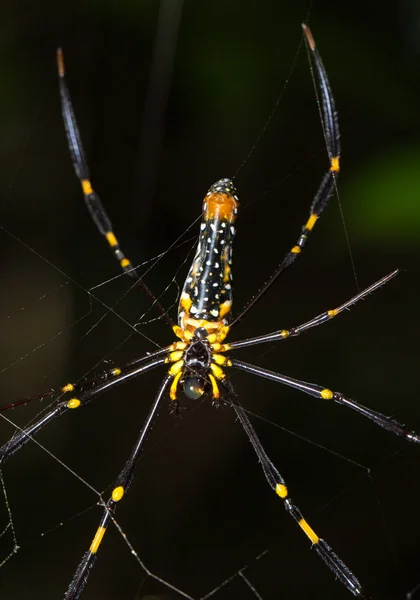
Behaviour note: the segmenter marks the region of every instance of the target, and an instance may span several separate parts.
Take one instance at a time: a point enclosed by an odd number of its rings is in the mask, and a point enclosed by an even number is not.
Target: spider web
[[[261,120],[269,110],[279,82],[288,71],[298,40],[302,13],[268,3],[257,24],[244,14],[237,21],[237,34],[229,27],[215,39],[196,35],[196,19],[215,20],[186,3],[176,74],[179,79],[170,101],[165,157],[154,202],[132,195],[138,132],[125,139],[142,105],[135,87],[125,93],[123,104],[115,103],[134,67],[125,61],[135,47],[138,62],[147,49],[133,43],[147,15],[131,24],[120,15],[119,54],[115,39],[115,15],[102,15],[89,35],[113,58],[98,67],[77,59],[72,70],[71,56],[83,54],[67,34],[70,81],[84,139],[94,140],[88,151],[97,188],[111,213],[126,254],[149,271],[147,283],[161,294],[168,309],[175,302],[191,244],[187,228],[198,215],[203,189],[215,179],[233,171],[261,129]],[[148,303],[123,277],[115,277],[116,267],[85,213],[64,142],[53,75],[43,73],[40,65],[51,64],[55,45],[44,31],[34,53],[15,57],[18,84],[5,109],[13,122],[12,146],[3,141],[2,250],[2,316],[0,330],[4,343],[1,367],[2,404],[52,389],[139,356],[174,339],[164,322],[153,319]],[[82,598],[179,598],[172,585],[191,598],[265,598],[349,597],[317,558],[266,484],[250,445],[228,408],[215,411],[208,401],[189,405],[182,422],[162,412],[148,440],[133,483],[108,532]],[[358,575],[373,598],[416,598],[418,579],[416,510],[419,498],[417,448],[395,439],[355,416],[261,380],[232,374],[233,381],[267,451],[288,482],[293,497],[311,523]],[[100,513],[96,503],[106,496],[142,424],[162,373],[157,371],[96,400],[78,415],[63,417],[36,437],[47,450],[30,443],[3,466],[5,496],[1,502],[2,560],[20,545],[20,550],[2,566],[4,598],[60,598],[96,528]],[[244,360],[310,381],[323,383],[419,429],[418,402],[412,402],[415,325],[399,330],[410,289],[409,275],[404,276],[332,324],[282,345],[243,351]],[[325,157],[318,154],[322,135],[308,78],[301,84],[307,65],[303,59],[294,72],[294,86],[281,103],[280,112],[238,185],[243,205],[235,253],[235,306],[237,311],[256,290],[295,237],[325,164]],[[349,298],[355,292],[335,205],[327,211],[303,258],[232,335],[232,340],[299,323]],[[354,253],[361,282],[367,285],[396,266],[413,265],[412,248],[382,244],[378,249],[356,240]],[[22,427],[51,401],[46,398],[4,414]],[[331,58],[334,46],[318,39],[328,71],[335,77],[341,66]],[[344,126],[343,142],[348,156],[364,150]],[[271,36],[278,55],[270,62],[259,32]],[[44,93],[26,81],[34,67],[44,83]],[[333,84],[339,107],[346,114],[345,93]],[[13,427],[1,420],[2,443],[12,435]],[[233,87],[223,88],[233,71],[243,68]],[[249,35],[256,45],[234,48]],[[81,7],[68,17],[67,29],[80,13]],[[190,83],[205,71],[207,82]],[[148,576],[140,561],[161,580]],[[348,173],[358,172],[348,157]],[[18,92],[29,87],[25,101]]]

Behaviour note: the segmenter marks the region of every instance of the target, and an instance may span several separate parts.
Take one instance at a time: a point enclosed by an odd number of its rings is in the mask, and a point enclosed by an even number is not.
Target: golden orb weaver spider
[[[180,340],[161,350],[112,371],[110,380],[95,386],[90,390],[77,395],[77,385],[68,384],[61,390],[72,397],[59,403],[39,421],[17,434],[2,449],[2,459],[8,458],[29,440],[38,430],[61,414],[86,404],[100,393],[157,366],[166,364],[170,366],[133,452],[116,481],[115,486],[89,550],[84,557],[68,590],[65,598],[77,598],[81,593],[88,573],[95,560],[100,545],[112,515],[128,488],[148,430],[159,405],[167,390],[176,411],[179,384],[183,384],[187,396],[198,398],[209,386],[214,400],[219,401],[221,392],[233,407],[255,450],[269,483],[283,501],[286,509],[296,521],[322,559],[349,590],[360,597],[364,594],[357,579],[308,524],[290,498],[284,481],[264,451],[226,376],[229,367],[250,372],[301,390],[315,397],[333,401],[351,408],[385,428],[411,441],[420,442],[418,436],[403,427],[395,421],[368,409],[345,397],[326,388],[299,381],[226,357],[225,353],[235,349],[269,341],[279,341],[295,336],[332,318],[390,280],[397,272],[390,274],[335,309],[325,312],[300,326],[237,342],[224,342],[229,330],[257,301],[282,271],[290,265],[301,252],[311,231],[331,196],[339,169],[339,133],[332,95],[323,66],[308,27],[305,31],[318,77],[323,105],[323,114],[331,165],[321,184],[311,208],[310,215],[297,242],[264,287],[238,318],[230,322],[231,296],[230,252],[223,253],[222,246],[231,249],[237,197],[232,180],[221,180],[209,189],[202,226],[202,240],[181,297],[178,326],[174,330]],[[64,77],[64,66],[60,52],[58,59],[64,118],[75,168],[82,185],[86,203],[99,230],[105,237],[124,271],[143,287],[143,283],[120,248],[102,204],[92,188]],[[224,296],[223,302],[210,291],[214,283]],[[205,244],[209,245],[211,260],[204,261]],[[225,237],[217,225],[224,226],[229,236]],[[208,270],[214,267],[222,277],[215,280],[216,272]],[[205,288],[203,274],[205,270],[207,275]]]

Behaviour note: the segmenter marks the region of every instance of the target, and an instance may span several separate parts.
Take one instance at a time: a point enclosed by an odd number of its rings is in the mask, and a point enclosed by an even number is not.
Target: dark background
[[[93,182],[111,216],[125,252],[138,265],[162,253],[183,234],[184,245],[165,254],[145,278],[158,295],[172,282],[162,301],[175,319],[177,295],[190,261],[197,226],[185,231],[200,215],[201,199],[214,180],[235,174],[257,139],[293,66],[309,4],[301,2],[169,2],[158,46],[160,59],[154,73],[158,91],[147,100],[160,3],[123,1],[115,2],[15,2],[0,10],[0,108],[1,404],[40,393],[96,372],[139,356],[174,339],[162,321],[149,322],[148,301],[121,276],[106,244],[91,224],[70,161],[61,120],[55,69],[55,47],[63,45],[71,92],[91,168]],[[314,2],[309,21],[330,77],[340,115],[343,155],[339,194],[360,289],[399,266],[402,272],[396,280],[338,319],[295,340],[239,352],[236,356],[294,377],[326,385],[420,430],[417,356],[420,165],[420,6],[413,0],[392,3]],[[346,599],[350,596],[318,559],[266,483],[248,441],[228,408],[216,411],[208,400],[189,406],[183,421],[176,421],[164,407],[138,467],[136,479],[118,511],[116,519],[149,569],[197,599],[236,575],[214,594],[215,600],[256,597],[238,573],[240,568],[264,600],[281,597]],[[288,482],[290,493],[312,525],[359,576],[371,598],[403,600],[420,583],[418,538],[419,450],[343,409],[241,373],[231,374],[243,406],[264,418],[252,419],[266,449]],[[242,206],[235,252],[235,307],[238,311],[265,280],[297,237],[312,197],[328,162],[306,54],[303,46],[274,119],[236,179]],[[97,495],[37,445],[29,444],[5,464],[3,471],[20,551],[2,567],[2,597],[6,599],[60,599],[98,524]],[[108,491],[142,424],[163,372],[156,372],[101,397],[80,412],[63,417],[37,437],[52,454],[97,490]],[[316,228],[304,255],[232,334],[232,340],[298,324],[350,298],[357,290],[339,206],[336,197]],[[83,598],[165,599],[182,597],[146,575],[114,528],[109,529]],[[2,414],[23,426],[50,400]],[[2,559],[13,549],[10,529],[0,539]],[[14,427],[1,421],[1,441],[10,438]],[[4,500],[0,501],[2,528],[9,523]],[[178,31],[176,14],[183,10]]]

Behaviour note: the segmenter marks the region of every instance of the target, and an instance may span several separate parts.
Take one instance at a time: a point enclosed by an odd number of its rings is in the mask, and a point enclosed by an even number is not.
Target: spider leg
[[[279,341],[296,336],[312,328],[327,322],[345,310],[350,308],[357,302],[381,287],[387,283],[397,275],[400,271],[396,270],[389,274],[374,283],[341,305],[334,309],[328,310],[313,318],[304,324],[288,329],[278,330],[271,333],[240,341],[224,344],[224,351],[232,350],[240,348],[247,347],[266,342]]]
[[[65,69],[62,51],[59,47],[57,51],[57,62],[62,113],[70,152],[74,169],[82,187],[85,202],[92,219],[100,234],[104,236],[124,272],[134,280],[135,284],[139,286],[142,291],[146,293],[167,323],[172,327],[174,323],[164,308],[142,279],[130,261],[124,254],[114,233],[112,223],[97,193],[93,190],[90,180],[89,170],[86,159],[67,84],[65,78]]]
[[[167,375],[163,380],[158,392],[137,440],[129,457],[115,481],[114,488],[109,499],[104,507],[104,511],[97,530],[89,549],[84,555],[67,590],[65,596],[65,600],[77,600],[82,592],[87,580],[89,573],[95,562],[98,549],[108,526],[115,512],[117,504],[122,498],[127,491],[131,483],[136,465],[141,453],[143,446],[157,413],[160,404],[173,378],[171,375]]]
[[[121,368],[117,367],[111,369],[107,372],[103,374],[114,377],[122,373],[122,371],[126,372],[131,367],[147,362],[152,358],[166,353],[171,350],[167,348],[163,348],[151,354],[147,354],[141,357],[128,362]],[[50,390],[47,392],[25,398],[6,404],[2,404],[0,407],[0,413],[22,406],[32,403],[32,402],[42,400],[53,395],[57,390]],[[98,379],[97,378],[88,379],[85,383],[93,383]],[[66,390],[61,389],[62,392],[69,391],[65,385]]]
[[[314,39],[308,26],[304,24],[302,26],[313,61],[318,80],[321,102],[322,120],[326,144],[331,166],[322,179],[311,205],[309,217],[296,243],[287,253],[268,280],[234,320],[231,326],[239,322],[244,316],[262,297],[282,272],[292,264],[301,253],[314,226],[326,207],[332,195],[340,168],[339,163],[341,149],[340,144],[340,136],[338,120],[334,99],[325,68],[316,47]]]
[[[226,392],[238,418],[250,441],[253,446],[266,478],[270,486],[283,501],[285,509],[298,524],[301,529],[309,539],[317,553],[338,579],[344,584],[346,588],[356,596],[363,598],[365,597],[360,583],[356,577],[334,552],[325,540],[318,536],[305,519],[299,509],[289,496],[285,481],[279,472],[268,457],[249,419],[244,410],[238,401],[232,385],[229,381],[222,381],[221,384]]]
[[[35,435],[39,431],[46,425],[68,411],[85,405],[98,395],[108,389],[122,383],[158,366],[165,363],[165,358],[159,356],[155,358],[152,354],[149,361],[142,365],[121,374],[122,369],[115,370],[117,374],[114,378],[94,386],[90,389],[81,393],[70,399],[58,400],[52,408],[45,414],[29,426],[17,430],[11,439],[0,448],[0,463],[5,461],[17,451]],[[62,393],[72,392],[76,389],[72,384],[68,384],[61,389]],[[163,354],[160,349],[157,354]]]
[[[357,402],[346,397],[342,394],[316,384],[309,383],[292,378],[240,361],[231,359],[231,366],[240,370],[248,372],[286,385],[301,391],[316,398],[327,400],[331,400],[339,404],[347,407],[355,411],[374,422],[377,425],[395,434],[415,443],[420,443],[420,436],[413,431],[407,429],[404,425],[393,419],[362,405]]]

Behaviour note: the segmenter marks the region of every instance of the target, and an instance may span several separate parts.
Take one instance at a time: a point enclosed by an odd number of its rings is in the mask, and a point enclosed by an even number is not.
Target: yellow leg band
[[[93,191],[90,181],[87,179],[83,179],[81,182],[82,187],[83,191],[84,194],[87,195],[91,194]]]
[[[131,264],[129,260],[126,258],[125,258],[120,261],[120,264],[122,268],[127,267]]]
[[[337,157],[332,157],[331,162],[330,171],[337,172],[341,171],[340,170],[339,159],[338,155]]]
[[[74,409],[79,407],[81,403],[79,399],[75,398],[71,398],[67,403],[67,407],[70,409]]]
[[[291,253],[294,253],[299,254],[301,252],[301,248],[300,247],[296,245],[297,246],[295,246],[291,249]]]
[[[106,233],[106,236],[105,236],[108,242],[111,247],[114,247],[118,245],[118,242],[113,232],[111,231],[110,231]]]
[[[334,394],[331,390],[327,389],[325,389],[321,391],[320,394],[323,399],[328,400],[333,399]]]
[[[96,533],[89,549],[92,554],[96,553],[101,543],[106,530],[104,527],[99,527]]]
[[[311,231],[315,224],[318,218],[319,217],[315,214],[311,214],[305,226],[305,228]]]
[[[283,484],[277,484],[275,490],[278,495],[282,498],[286,498],[288,496],[288,492],[287,487]]]
[[[125,491],[123,486],[119,486],[115,488],[114,489],[111,496],[113,501],[116,502],[117,502],[122,499],[123,496]]]
[[[74,388],[73,384],[69,383],[61,388],[61,391],[64,392],[70,392],[74,390]]]
[[[299,525],[307,536],[312,542],[312,543],[316,544],[319,542],[319,538],[315,532],[313,530],[308,524],[304,518],[299,521]]]

